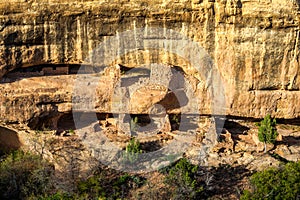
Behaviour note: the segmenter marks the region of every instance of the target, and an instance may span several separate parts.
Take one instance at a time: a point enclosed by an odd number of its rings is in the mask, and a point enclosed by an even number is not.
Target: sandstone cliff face
[[[11,71],[18,68],[36,66],[43,64],[91,64],[87,59],[90,54],[102,41],[126,30],[134,30],[141,27],[158,27],[171,29],[180,32],[195,41],[207,51],[223,79],[226,99],[226,114],[241,117],[263,117],[266,113],[270,113],[279,118],[293,118],[300,117],[300,71],[299,67],[300,59],[299,0],[159,0],[151,1],[133,0],[129,1],[121,0],[100,1],[51,0],[45,1],[39,0],[33,1],[17,0],[8,2],[0,0],[0,77],[6,76]],[[71,111],[72,89],[75,75],[66,75],[62,76],[49,76],[26,78],[7,83],[0,83],[0,117],[2,121],[15,122],[36,123],[36,119],[49,116],[59,117],[60,113]],[[197,94],[207,96],[205,89],[201,85],[201,78],[197,77],[193,71],[189,71],[189,64],[177,55],[161,52],[152,56],[145,48],[120,58],[115,63],[130,67],[135,67],[155,61],[181,67],[193,85]],[[98,94],[101,98],[98,103],[98,112],[110,112],[111,91],[114,85],[113,76],[109,76],[102,81],[101,89]],[[200,107],[204,114],[210,114],[208,97],[205,97]]]

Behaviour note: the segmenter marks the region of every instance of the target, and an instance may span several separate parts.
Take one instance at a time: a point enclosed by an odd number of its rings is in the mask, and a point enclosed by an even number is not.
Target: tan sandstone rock
[[[41,119],[50,121],[64,112],[71,112],[71,107],[74,75],[43,76],[41,72],[35,73],[36,77],[29,78],[25,76],[12,80],[6,77],[16,69],[20,71],[14,75],[22,73],[21,68],[36,67],[42,64],[86,64],[86,72],[93,72],[95,67],[88,58],[92,51],[97,49],[101,43],[127,30],[131,30],[133,36],[137,37],[136,33],[137,28],[145,28],[143,34],[147,39],[146,43],[156,39],[162,39],[163,35],[152,35],[148,33],[149,27],[158,27],[172,29],[185,35],[191,40],[196,41],[208,54],[212,59],[216,68],[222,77],[225,93],[226,104],[224,108],[225,114],[243,117],[262,117],[269,113],[278,118],[293,118],[300,117],[300,97],[299,88],[300,84],[299,55],[299,2],[290,0],[262,1],[254,0],[244,1],[224,0],[208,1],[180,0],[175,2],[171,0],[146,1],[142,3],[138,0],[127,1],[127,0],[98,1],[61,0],[15,1],[11,2],[0,0],[0,76],[5,83],[0,83],[0,120],[7,122],[18,122],[28,124],[37,124]],[[126,43],[106,43],[104,50],[98,52],[97,57],[109,60],[107,56],[110,52],[120,48],[112,65],[118,64],[132,68],[151,63],[163,63],[172,66],[178,66],[183,71],[186,81],[190,83],[197,98],[200,112],[204,114],[212,114],[211,97],[209,97],[206,85],[207,78],[200,75],[189,62],[173,52],[166,52],[162,50],[140,49],[141,45],[139,41],[131,40]],[[111,112],[111,101],[115,85],[119,75],[103,74],[107,77],[100,80],[96,104],[97,112]],[[149,97],[147,102],[136,101],[132,102],[132,107],[141,112],[166,95],[165,91],[155,100]],[[127,46],[135,47],[135,51],[122,53],[122,49]],[[144,94],[149,96],[152,92],[144,90]],[[189,102],[196,102],[194,97]],[[90,101],[81,97],[83,101]]]

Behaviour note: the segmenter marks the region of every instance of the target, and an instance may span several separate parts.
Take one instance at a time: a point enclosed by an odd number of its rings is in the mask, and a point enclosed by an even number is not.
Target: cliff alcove
[[[76,64],[71,64],[73,65],[67,64],[42,64],[38,65],[28,66],[24,67],[15,69],[4,74],[1,80],[2,83],[11,82],[24,78],[38,77],[47,76],[57,76],[62,75],[77,74],[81,66],[82,65]]]

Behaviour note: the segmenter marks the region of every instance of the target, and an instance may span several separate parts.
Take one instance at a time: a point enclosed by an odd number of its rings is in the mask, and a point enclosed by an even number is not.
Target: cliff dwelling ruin
[[[57,76],[62,75],[77,74],[79,69],[81,65],[77,64],[40,64],[42,65],[30,66],[26,67],[18,68],[7,73],[1,78],[1,82],[7,82],[16,80],[20,78],[26,78],[44,76]]]
[[[240,199],[244,191],[258,188],[252,184],[250,176],[255,172],[278,167],[279,171],[293,163],[300,162],[300,0],[0,0],[0,199],[136,199]],[[261,135],[262,120],[266,117],[277,119],[269,127],[273,136],[269,145]],[[272,197],[277,193],[272,190],[259,199],[298,199],[299,195],[292,197]],[[288,180],[294,180],[296,173],[292,172],[290,178],[283,178],[284,183],[279,187],[281,191],[297,191],[282,188]],[[27,162],[15,159],[24,154]],[[17,150],[23,154],[9,153]],[[31,187],[22,188],[18,183]],[[20,173],[15,173],[17,166]],[[20,175],[19,181],[15,175]],[[49,180],[49,185],[43,185]]]
[[[113,140],[118,141],[123,137],[124,144],[133,136],[143,135],[138,139],[150,149],[149,143],[157,148],[163,145],[162,141],[172,140],[172,132],[176,132],[181,131],[185,132],[192,131],[196,138],[196,131],[204,132],[208,125],[200,131],[199,126],[209,116],[203,115],[200,120],[198,115],[194,113],[181,113],[180,109],[188,104],[190,100],[187,96],[185,87],[186,75],[180,66],[170,66],[161,73],[161,66],[143,67],[131,68],[119,64],[114,67],[108,67],[100,73],[106,81],[107,77],[113,84],[110,92],[114,93],[112,97],[112,104],[118,104],[117,108],[111,112],[106,111],[93,113],[71,111],[63,105],[61,109],[53,103],[46,103],[48,99],[43,100],[45,105],[49,105],[53,109],[29,120],[28,126],[33,130],[54,130],[56,135],[65,136],[70,136],[78,128],[89,126],[97,121],[92,119],[96,113],[98,125],[93,128],[96,131],[106,130],[107,136]],[[20,80],[24,78],[31,79],[35,82],[47,82],[58,76],[62,79],[74,79],[80,68],[83,74],[96,74],[94,70],[90,66],[70,65],[52,65],[49,64],[45,65],[40,65],[23,68],[18,68],[4,75],[3,82],[18,84]],[[81,121],[79,127],[75,125],[74,118]],[[131,91],[131,97],[127,96]],[[157,84],[158,79],[161,85]],[[162,87],[163,84],[168,87]],[[115,100],[120,102],[113,102]]]

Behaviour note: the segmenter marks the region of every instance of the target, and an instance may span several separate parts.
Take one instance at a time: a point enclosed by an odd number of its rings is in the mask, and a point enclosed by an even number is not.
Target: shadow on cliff
[[[277,145],[284,144],[282,145],[291,146],[300,146],[300,136],[282,136],[282,141],[277,142]]]
[[[21,64],[23,60],[22,52],[20,50],[16,50],[13,52],[11,51],[12,47],[17,46],[21,46],[22,44],[20,40],[20,37],[21,33],[19,32],[15,32],[10,34],[9,34],[4,37],[3,40],[4,45],[3,58],[6,58],[7,60],[12,59],[10,60],[15,59],[15,63],[16,67],[8,63],[4,63],[6,64],[4,73],[6,73],[17,67],[21,67]],[[2,79],[4,78],[0,77],[0,83],[4,80]]]
[[[226,118],[227,119],[225,123],[226,126],[226,123],[238,124],[237,122],[233,122],[238,120],[246,122],[259,122],[264,119],[263,118],[245,117],[229,115],[227,115]],[[288,119],[280,118],[276,118],[277,125],[278,124],[282,124],[293,125],[300,126],[300,119],[299,117],[297,118]]]
[[[300,126],[300,118],[295,118],[293,119],[276,119],[277,124],[286,124],[291,125]]]
[[[241,9],[242,8],[242,4],[241,0],[238,0],[237,3],[237,7]]]
[[[236,122],[232,121],[226,120],[224,126],[224,128],[228,130],[230,133],[235,134],[242,134],[248,131],[249,129],[250,131],[250,128],[242,125]]]

